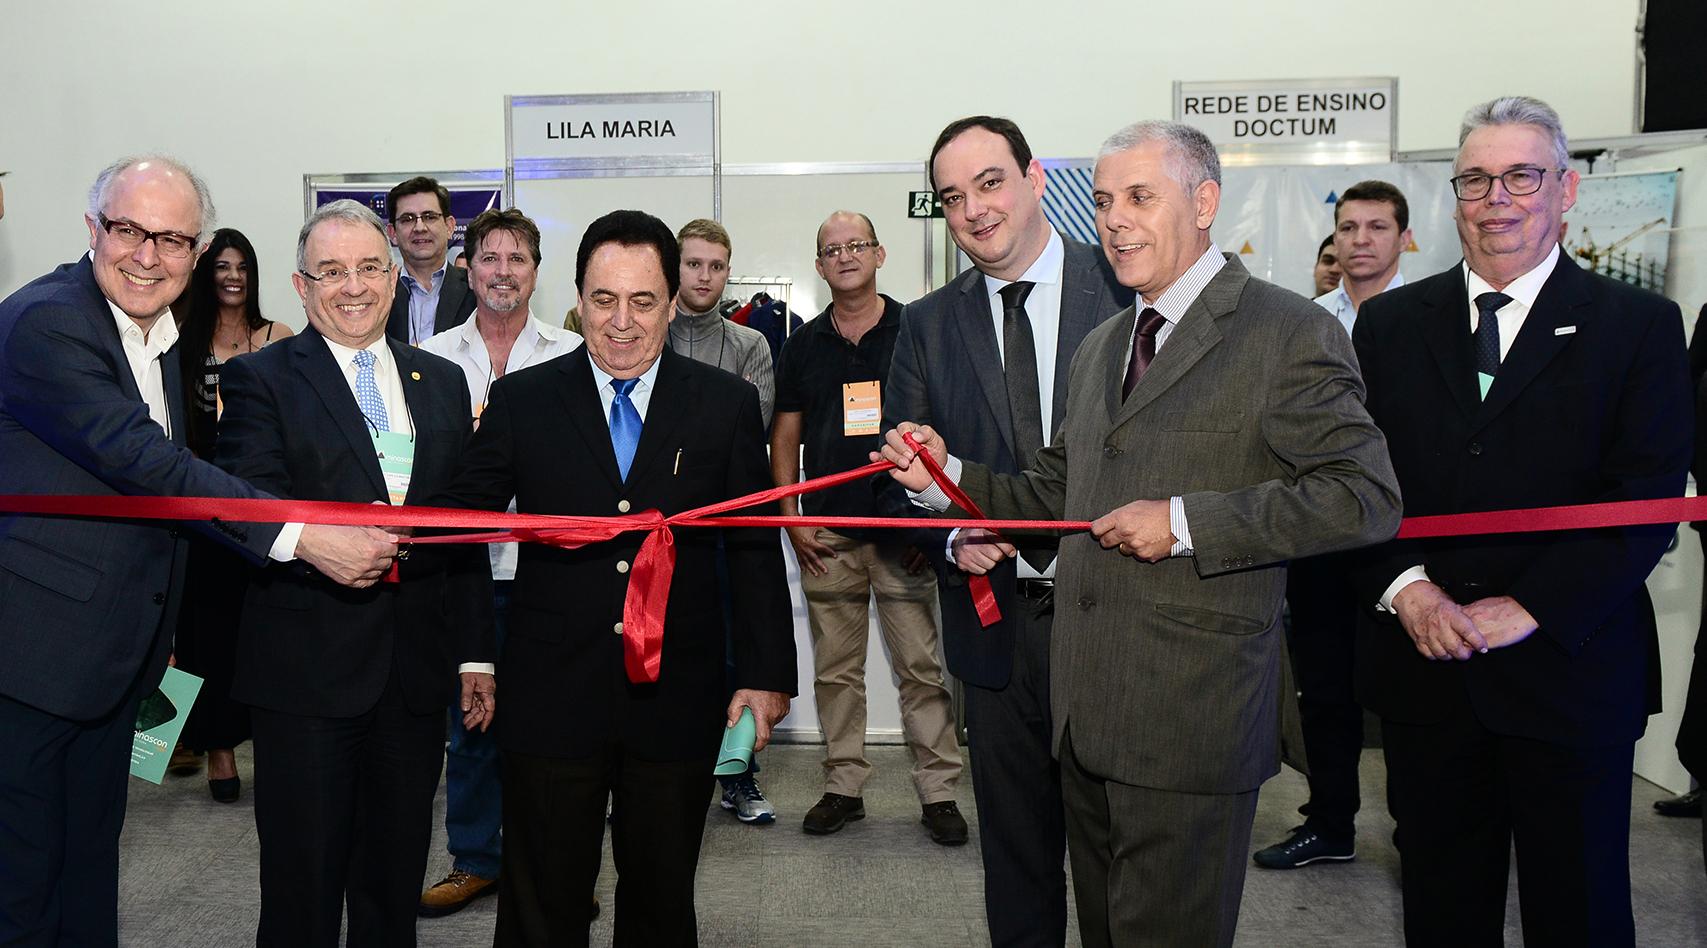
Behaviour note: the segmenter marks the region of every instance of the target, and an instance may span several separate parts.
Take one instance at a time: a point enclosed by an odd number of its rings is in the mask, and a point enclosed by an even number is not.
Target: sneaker
[[[453,870],[442,880],[423,893],[418,909],[418,916],[428,918],[442,917],[459,911],[481,896],[498,893],[497,879],[485,879],[460,870]]]
[[[762,794],[753,775],[749,773],[734,777],[723,788],[720,804],[723,809],[732,811],[741,822],[752,824],[764,824],[773,822],[775,818],[775,809]]]
[[[921,823],[928,827],[931,839],[941,845],[961,845],[968,841],[968,826],[964,818],[959,812],[955,801],[951,800],[935,803],[925,804],[922,809]]]
[[[826,835],[840,830],[846,822],[860,820],[866,816],[861,798],[826,792],[819,802],[807,811],[803,820],[803,829],[807,834]]]
[[[1295,827],[1290,838],[1253,854],[1253,861],[1259,866],[1272,869],[1295,869],[1319,861],[1352,861],[1356,855],[1353,843],[1337,844],[1331,843],[1305,826]]]

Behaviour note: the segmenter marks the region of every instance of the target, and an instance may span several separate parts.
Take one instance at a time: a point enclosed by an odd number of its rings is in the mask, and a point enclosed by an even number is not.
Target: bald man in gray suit
[[[1399,496],[1383,438],[1363,407],[1363,387],[1348,339],[1331,315],[1303,298],[1250,276],[1234,255],[1222,255],[1208,236],[1219,201],[1219,163],[1209,139],[1188,126],[1150,121],[1126,128],[1106,141],[1093,178],[1098,230],[1116,275],[1140,300],[1087,335],[1071,367],[1065,422],[1031,469],[1015,477],[951,457],[932,428],[917,429],[926,447],[985,512],[996,518],[1093,520],[1092,533],[1063,536],[1057,573],[1051,692],[1080,930],[1085,945],[1232,945],[1259,786],[1280,768],[1283,742],[1302,752],[1280,618],[1288,560],[1390,539],[1400,523]],[[896,476],[923,504],[940,510],[948,505],[901,438],[891,430],[883,455],[904,467]],[[1007,544],[965,545],[961,568],[982,572],[1014,552]]]

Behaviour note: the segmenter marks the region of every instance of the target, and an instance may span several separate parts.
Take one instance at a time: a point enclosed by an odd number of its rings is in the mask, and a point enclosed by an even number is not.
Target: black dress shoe
[[[962,845],[968,841],[968,826],[964,818],[959,812],[955,801],[950,800],[936,803],[925,804],[922,809],[921,823],[928,827],[931,839],[941,845]]]
[[[1355,848],[1353,843],[1331,843],[1307,827],[1301,826],[1294,829],[1293,834],[1289,839],[1258,851],[1253,856],[1253,861],[1259,866],[1272,869],[1295,869],[1318,861],[1352,861],[1355,857]]]
[[[861,820],[866,816],[861,798],[826,792],[818,803],[808,810],[803,819],[803,830],[808,834],[825,835],[838,831],[849,821]]]
[[[240,798],[241,784],[240,777],[235,776],[230,778],[210,778],[208,782],[211,796],[215,801],[223,803],[234,803]]]
[[[1702,789],[1698,788],[1679,796],[1657,801],[1652,806],[1661,816],[1674,817],[1701,818],[1703,814]]]

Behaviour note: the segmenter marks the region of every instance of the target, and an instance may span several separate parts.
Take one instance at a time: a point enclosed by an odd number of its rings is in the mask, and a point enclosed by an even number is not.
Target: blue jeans
[[[502,853],[502,812],[501,753],[491,734],[463,729],[460,700],[450,707],[450,735],[446,758],[446,774],[448,851],[453,855],[453,868],[486,879],[499,878]],[[501,655],[505,634],[505,623],[510,597],[510,581],[496,581],[495,610],[496,642]]]

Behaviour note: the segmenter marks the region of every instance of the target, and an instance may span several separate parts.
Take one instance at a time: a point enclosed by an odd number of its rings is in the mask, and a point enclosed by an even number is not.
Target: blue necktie
[[[642,420],[629,396],[639,379],[613,380],[610,384],[615,394],[610,413],[609,424],[613,447],[622,478],[626,481],[641,436]]]
[[[1476,296],[1475,303],[1479,312],[1478,326],[1473,335],[1473,350],[1477,372],[1489,380],[1497,376],[1500,364],[1500,335],[1497,314],[1498,310],[1513,301],[1507,294],[1496,292],[1487,292]],[[1485,398],[1488,383],[1484,383],[1482,387]]]
[[[355,390],[358,405],[372,426],[379,431],[389,431],[388,416],[383,400],[377,387],[374,369],[376,358],[374,353],[366,349],[357,351],[353,360],[358,367]]]

